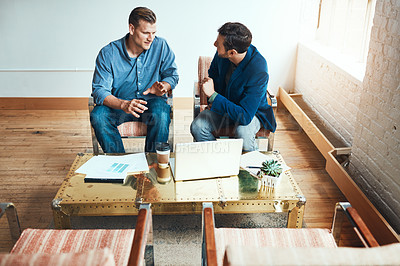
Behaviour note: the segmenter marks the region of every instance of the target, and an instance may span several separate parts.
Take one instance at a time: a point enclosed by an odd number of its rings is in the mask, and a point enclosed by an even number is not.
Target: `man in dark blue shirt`
[[[104,152],[109,153],[125,153],[124,147],[117,127],[124,122],[133,121],[141,121],[147,125],[147,133],[145,147],[145,151],[155,152],[155,142],[167,142],[169,133],[170,115],[170,108],[166,100],[166,94],[169,90],[174,89],[178,82],[178,77],[174,54],[164,39],[156,36],[156,17],[153,11],[144,7],[138,7],[133,10],[129,17],[129,32],[126,36],[103,47],[97,56],[95,70],[92,83],[92,92],[96,105],[90,117],[95,133]]]
[[[223,127],[235,126],[235,138],[243,138],[243,151],[252,151],[258,149],[255,139],[256,134],[261,127],[274,132],[276,128],[276,123],[272,108],[268,103],[266,94],[268,81],[269,78],[266,60],[251,43],[252,39],[252,35],[249,29],[241,23],[233,23],[227,22],[218,31],[218,37],[214,44],[218,48],[208,71],[209,77],[201,81],[202,89],[208,98],[209,108],[201,112],[191,124],[191,132],[196,141],[208,141],[215,140],[213,132]]]

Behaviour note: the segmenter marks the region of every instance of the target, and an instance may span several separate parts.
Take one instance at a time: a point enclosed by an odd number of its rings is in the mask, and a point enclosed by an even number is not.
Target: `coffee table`
[[[213,202],[215,214],[240,213],[257,213],[284,212],[288,213],[287,228],[301,228],[302,224],[305,205],[306,200],[289,170],[283,175],[280,185],[274,189],[262,187],[259,191],[257,185],[258,181],[248,176],[245,171],[241,171],[238,176],[176,182],[172,181],[166,184],[158,184],[156,171],[152,167],[147,175],[130,176],[125,184],[109,183],[85,183],[83,174],[74,173],[76,169],[95,155],[79,153],[76,157],[66,177],[52,202],[52,206],[55,228],[60,229],[71,228],[70,216],[112,216],[137,215],[140,203],[151,203],[153,214],[202,214],[202,202]],[[146,154],[149,165],[156,163],[156,154]],[[279,161],[283,162],[282,156],[277,152],[269,152]],[[174,157],[173,152],[170,157]]]

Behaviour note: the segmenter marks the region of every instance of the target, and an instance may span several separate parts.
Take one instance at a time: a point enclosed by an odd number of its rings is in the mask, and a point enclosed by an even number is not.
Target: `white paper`
[[[137,153],[135,154],[123,155],[117,156],[105,155],[101,155],[95,156],[90,159],[84,164],[75,171],[77,173],[86,174],[85,178],[106,179],[124,179],[130,173],[144,172],[148,172],[149,170],[148,164],[146,158],[145,153]]]
[[[264,154],[258,151],[252,151],[254,152],[249,152],[241,155],[241,158],[240,167],[246,170],[252,174],[257,175],[259,169],[264,161],[273,159],[276,160],[276,156]],[[280,163],[282,168],[282,173],[291,169],[290,167],[283,163],[279,162]],[[248,166],[259,167],[257,168],[249,168]]]

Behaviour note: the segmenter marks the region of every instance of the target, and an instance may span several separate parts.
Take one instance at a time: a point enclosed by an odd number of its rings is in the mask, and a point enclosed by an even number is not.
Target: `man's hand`
[[[130,101],[123,101],[121,105],[121,109],[125,112],[129,114],[131,114],[138,118],[140,117],[140,113],[141,114],[148,109],[145,105],[147,104],[147,102],[143,100],[134,99]]]
[[[156,81],[152,86],[145,91],[144,90],[143,95],[145,95],[150,94],[148,93],[154,94],[158,96],[161,96],[168,92],[168,90],[172,87],[166,82],[160,82]]]
[[[207,97],[211,97],[214,92],[215,92],[214,88],[213,79],[209,78],[204,78],[200,84],[203,91],[206,95]]]

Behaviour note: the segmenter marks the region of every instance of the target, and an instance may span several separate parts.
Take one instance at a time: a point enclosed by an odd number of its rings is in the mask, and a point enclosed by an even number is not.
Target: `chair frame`
[[[129,260],[128,262],[128,266],[137,265],[143,265],[141,264],[144,260],[146,265],[154,265],[154,259],[153,236],[152,213],[150,203],[144,203],[140,205],[137,220],[133,242]]]
[[[144,203],[140,204],[134,236],[128,262],[129,266],[143,265],[144,260],[146,265],[154,265],[153,233],[152,218],[151,203]],[[10,232],[13,240],[17,241],[21,234],[21,229],[16,209],[13,203],[0,203],[0,219],[6,212],[10,228]]]
[[[332,234],[338,246],[343,219],[344,217],[348,218],[361,241],[365,247],[377,247],[379,244],[374,237],[356,210],[347,202],[340,202],[336,204],[335,209],[334,217],[332,225]],[[206,265],[211,266],[218,265],[217,260],[217,252],[214,228],[215,230],[214,221],[214,215],[213,204],[210,202],[203,202],[202,223],[203,236],[202,247],[202,265]]]
[[[171,109],[170,118],[171,116],[171,121],[169,131],[169,137],[168,141],[171,145],[171,149],[173,149],[174,140],[173,125],[173,97],[172,90],[169,90],[167,94],[167,102],[169,106],[170,104]],[[91,137],[92,141],[93,153],[96,155],[100,154],[100,145],[94,131],[93,127],[89,120],[91,131]],[[94,102],[93,96],[88,98],[88,104],[89,118],[90,120],[90,115],[96,105]],[[133,138],[144,138],[147,136],[145,135],[139,135],[137,136],[121,136],[122,139]],[[141,127],[147,127],[144,123],[137,121],[131,121]]]
[[[208,104],[207,97],[203,91],[201,87],[200,82],[204,77],[208,77],[208,73],[203,73],[206,68],[207,62],[211,62],[212,58],[204,56],[200,56],[198,60],[198,76],[199,74],[198,80],[194,85],[194,96],[193,94],[194,99],[193,118],[196,118],[199,113],[205,109]],[[274,137],[274,133],[267,130],[262,127],[256,135],[256,139],[268,139],[267,151],[273,151]],[[277,100],[275,95],[273,95],[267,90],[268,103],[272,106],[274,114],[276,114],[277,104]],[[231,128],[215,132],[220,138],[232,137],[232,129]],[[203,63],[202,58],[204,61]]]
[[[6,214],[9,226],[12,241],[13,241],[14,244],[18,239],[20,236],[22,231],[21,230],[20,224],[18,216],[17,211],[13,203],[9,202],[4,202],[6,203],[0,203],[0,218],[5,214]]]

